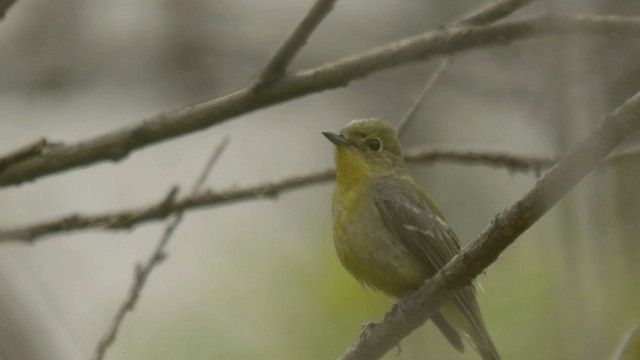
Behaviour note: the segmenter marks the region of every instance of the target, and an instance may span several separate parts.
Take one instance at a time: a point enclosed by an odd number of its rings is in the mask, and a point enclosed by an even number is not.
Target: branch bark
[[[479,25],[488,24],[502,19],[521,8],[534,1],[535,0],[492,0],[465,15],[455,23],[458,25]]]
[[[163,262],[167,256],[165,249],[176,229],[182,221],[184,211],[178,211],[172,221],[166,226],[162,236],[148,259],[144,264],[137,264],[135,268],[134,279],[128,294],[120,305],[111,323],[99,341],[92,359],[97,360],[102,360],[115,340],[121,325],[126,315],[134,309],[139,299],[141,292],[153,270]],[[203,169],[200,175],[195,181],[190,192],[194,194],[198,192],[211,172],[211,170],[224,151],[228,143],[228,138],[224,138],[222,142],[216,147]],[[177,192],[177,187],[170,191],[166,202],[170,202],[175,196]]]
[[[447,56],[439,63],[435,71],[430,76],[419,95],[416,98],[411,106],[407,111],[400,121],[397,126],[397,131],[399,138],[403,135],[409,124],[414,118],[417,112],[427,95],[431,90],[442,74],[448,67],[452,60],[453,56]]]
[[[57,145],[51,144],[44,138],[43,138],[31,143],[23,146],[4,155],[0,159],[0,173],[6,168],[14,164],[21,162],[28,158],[32,157],[45,156],[53,150],[51,149]]]
[[[610,357],[610,360],[622,360],[629,349],[630,346],[634,337],[640,328],[640,324],[636,323],[630,328],[626,331],[616,348]]]
[[[596,129],[548,172],[537,183],[524,197],[498,215],[476,240],[467,246],[453,259],[433,277],[429,279],[417,290],[394,305],[381,322],[366,328],[361,334],[359,339],[347,349],[340,360],[377,359],[399,343],[399,341],[425,322],[451,295],[459,287],[469,283],[497,259],[500,254],[554,205],[572,188],[593,169],[621,142],[640,129],[640,93],[637,93],[619,108],[611,113]]]
[[[206,207],[211,207],[245,200],[272,199],[283,192],[334,180],[335,172],[332,168],[306,174],[288,177],[280,180],[237,189],[216,192],[210,191],[191,195],[178,201],[174,196],[166,196],[156,203],[141,207],[121,210],[95,215],[76,214],[49,221],[19,227],[0,229],[0,243],[14,241],[33,243],[47,236],[68,232],[92,229],[122,230],[129,229],[147,222],[162,220],[177,212]],[[550,156],[531,156],[517,155],[499,150],[484,150],[447,146],[417,146],[406,151],[405,158],[409,163],[420,164],[431,164],[448,162],[466,165],[480,165],[506,169],[512,172],[533,172],[537,175],[557,162],[557,158]],[[614,164],[624,160],[640,158],[640,147],[619,152],[607,158],[607,164]]]
[[[0,20],[3,20],[6,15],[6,14],[9,9],[17,0],[0,0]]]
[[[485,25],[501,19],[509,15],[524,6],[532,2],[534,0],[495,0],[487,3],[479,8],[472,11],[453,23],[453,25]],[[408,125],[413,119],[421,104],[440,77],[446,70],[453,60],[453,56],[450,55],[445,57],[438,65],[436,69],[430,76],[419,95],[417,96],[412,105],[397,125],[398,136],[402,136]]]
[[[270,84],[283,76],[287,68],[295,56],[306,43],[311,34],[334,7],[336,0],[316,0],[316,1],[305,17],[296,28],[289,36],[267,64],[260,75],[257,79],[254,86],[258,89]]]
[[[548,15],[481,27],[465,26],[450,27],[401,40],[288,76],[258,92],[249,86],[223,97],[152,117],[137,125],[125,128],[77,143],[59,147],[46,156],[29,158],[7,168],[0,173],[0,187],[34,180],[44,176],[107,160],[118,161],[137,149],[218,124],[233,117],[271,105],[319,91],[346,85],[350,82],[375,72],[438,55],[452,54],[482,46],[508,44],[513,41],[551,34],[583,34],[613,36],[640,36],[640,17]]]

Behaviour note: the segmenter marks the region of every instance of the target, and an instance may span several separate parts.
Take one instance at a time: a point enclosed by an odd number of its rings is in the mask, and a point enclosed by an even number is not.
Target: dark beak
[[[338,146],[347,146],[352,144],[346,140],[346,139],[339,135],[331,132],[322,132],[323,135],[330,141],[334,144]]]

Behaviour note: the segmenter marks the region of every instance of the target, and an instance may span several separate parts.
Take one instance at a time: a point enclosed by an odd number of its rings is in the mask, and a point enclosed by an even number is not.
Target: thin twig
[[[417,111],[420,107],[424,100],[426,96],[430,91],[438,80],[440,76],[448,66],[452,60],[452,56],[446,56],[438,65],[438,66],[428,79],[419,95],[417,96],[412,105],[405,114],[397,126],[398,136],[402,136],[408,125],[413,119]]]
[[[206,191],[175,201],[167,201],[165,196],[157,203],[141,207],[116,211],[98,215],[90,215],[76,214],[45,222],[20,227],[0,229],[0,242],[21,242],[32,243],[52,235],[90,229],[127,230],[147,222],[163,220],[177,212],[207,207],[212,207],[245,200],[272,199],[281,193],[333,180],[336,173],[332,168],[301,175],[287,177],[279,180],[246,187],[214,192]],[[480,165],[506,169],[512,172],[532,172],[537,175],[557,162],[557,157],[547,156],[533,156],[517,155],[499,150],[484,150],[447,146],[419,146],[407,149],[405,157],[408,162],[417,164],[454,163],[465,165]],[[607,158],[607,164],[615,164],[624,159],[640,158],[640,148],[618,152]]]
[[[121,304],[114,317],[111,324],[99,342],[96,348],[93,359],[98,360],[102,360],[108,350],[115,340],[119,329],[127,313],[133,310],[140,296],[141,291],[145,285],[147,280],[154,269],[163,262],[167,255],[165,251],[167,245],[170,240],[173,233],[183,218],[184,212],[183,210],[176,212],[175,216],[165,228],[162,236],[147,261],[143,264],[137,264],[135,268],[134,279],[129,292],[127,296]],[[222,142],[216,147],[206,164],[202,172],[192,186],[191,195],[198,192],[209,175],[213,166],[220,157],[229,142],[228,138],[224,138]],[[172,202],[178,189],[173,189],[165,202]]]
[[[492,23],[508,16],[519,9],[536,0],[490,0],[482,6],[469,12],[456,22],[457,25],[482,25]]]
[[[557,162],[559,157],[555,156],[531,155],[520,155],[502,150],[487,149],[481,150],[458,146],[444,146],[417,146],[407,149],[405,156],[408,162],[424,163],[447,162],[463,165],[478,165],[505,169],[511,172],[532,172],[537,175]],[[640,157],[640,148],[636,155]]]
[[[304,18],[287,38],[267,64],[259,76],[256,80],[255,85],[257,88],[261,88],[279,79],[284,75],[287,68],[296,55],[306,43],[308,38],[321,22],[333,8],[336,0],[317,0]]]
[[[473,10],[452,24],[457,26],[464,25],[485,25],[498,20],[507,16],[524,6],[535,0],[498,0],[494,1],[490,1],[479,8]],[[421,92],[416,98],[397,126],[398,135],[402,136],[408,125],[413,119],[417,111],[432,88],[453,60],[454,56],[450,55],[441,60],[435,71],[430,76],[427,80]]]
[[[620,143],[640,129],[640,91],[614,111],[584,140],[542,177],[525,196],[496,216],[488,227],[480,234],[478,238],[467,246],[433,277],[429,279],[419,288],[394,305],[381,322],[367,328],[342,356],[340,360],[378,359],[395,346],[402,339],[424,323],[454,292],[462,286],[469,283],[497,259],[499,255],[571,190],[576,184],[603,161],[604,157]]]
[[[193,184],[191,190],[191,196],[199,192],[207,178],[210,176],[211,170],[215,164],[219,159],[226,148],[229,142],[229,138],[225,136],[215,149],[205,165],[200,175]]]
[[[334,178],[335,174],[334,170],[329,169],[324,171],[316,172],[305,175],[289,177],[276,182],[271,182],[239,189],[232,189],[218,192],[206,191],[172,202],[163,201],[149,206],[98,215],[86,215],[76,214],[48,222],[12,229],[0,230],[0,242],[17,241],[33,243],[44,236],[87,229],[97,229],[120,230],[129,229],[147,222],[162,220],[179,211],[184,211],[236,202],[244,200],[265,199],[274,199],[279,193],[292,190],[310,185],[328,181]]]
[[[640,35],[640,17],[602,16],[578,16],[546,14],[526,19],[485,26],[460,26],[444,28],[401,40],[310,69],[286,76],[262,91],[256,92],[251,85],[225,96],[176,111],[160,114],[133,126],[107,133],[81,142],[60,147],[47,156],[27,159],[5,169],[0,175],[0,187],[17,184],[77,167],[109,160],[116,161],[125,157],[131,152],[149,145],[212,126],[239,115],[248,113],[254,110],[319,91],[346,85],[351,81],[364,77],[372,73],[411,62],[423,60],[433,56],[452,54],[483,46],[508,44],[514,41],[554,34],[576,34],[613,36],[620,38]]]
[[[633,337],[637,333],[640,328],[640,324],[635,324],[626,331],[620,342],[616,347],[609,360],[622,360],[624,356],[632,342]]]
[[[621,149],[616,151],[607,158],[607,163],[617,163],[622,162],[628,160],[633,160],[637,158],[638,154],[640,154],[640,146],[636,145]]]

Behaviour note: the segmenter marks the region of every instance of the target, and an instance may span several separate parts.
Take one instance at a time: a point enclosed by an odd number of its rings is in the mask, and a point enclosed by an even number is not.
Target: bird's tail
[[[483,330],[478,333],[474,334],[468,334],[472,339],[473,345],[484,360],[501,360],[500,356],[494,344],[484,326],[482,324]]]
[[[446,303],[441,307],[440,311],[445,319],[454,327],[466,335],[469,339],[470,344],[481,356],[485,360],[500,360],[501,358],[493,342],[490,337],[480,314],[479,310],[475,297],[466,303],[469,305],[462,310],[459,304],[454,301],[450,301]]]

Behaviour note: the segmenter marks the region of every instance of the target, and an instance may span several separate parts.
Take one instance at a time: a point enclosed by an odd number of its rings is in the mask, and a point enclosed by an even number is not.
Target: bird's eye
[[[380,140],[376,139],[372,139],[368,141],[368,146],[370,150],[376,152],[380,151],[381,147],[381,143]]]

